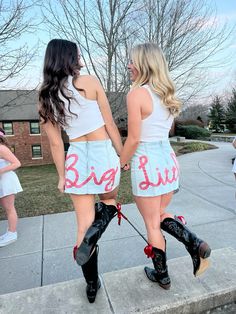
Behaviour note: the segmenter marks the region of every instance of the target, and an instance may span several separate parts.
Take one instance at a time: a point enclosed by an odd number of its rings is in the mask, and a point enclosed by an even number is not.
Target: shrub
[[[187,119],[185,120],[177,120],[175,121],[176,127],[181,126],[193,125],[200,126],[198,127],[204,128],[204,123],[197,119]]]
[[[210,129],[218,133],[219,132],[223,132],[225,128],[224,126],[225,120],[225,110],[223,106],[219,97],[217,95],[214,99],[212,104],[210,108],[210,112],[208,116],[210,120]]]
[[[211,134],[208,130],[195,125],[191,125],[187,126],[178,126],[176,129],[176,135],[183,136],[188,139],[209,139]]]
[[[228,129],[232,132],[236,132],[236,89],[233,89],[232,94],[232,96],[228,102],[228,104],[226,112],[226,125]]]

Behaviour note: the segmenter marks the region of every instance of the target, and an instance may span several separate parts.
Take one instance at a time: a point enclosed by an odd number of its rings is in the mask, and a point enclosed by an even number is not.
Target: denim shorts
[[[66,173],[65,186],[65,193],[76,194],[96,194],[107,193],[115,189],[119,185],[120,177],[120,165],[119,158],[115,151],[114,147],[112,145],[111,140],[103,140],[100,141],[71,142],[66,158],[65,169]]]
[[[131,178],[133,195],[137,196],[148,197],[157,196],[165,194],[178,189],[179,185],[179,167],[177,159],[175,154],[170,144],[168,139],[163,141],[151,142],[141,142],[132,158],[131,163]]]

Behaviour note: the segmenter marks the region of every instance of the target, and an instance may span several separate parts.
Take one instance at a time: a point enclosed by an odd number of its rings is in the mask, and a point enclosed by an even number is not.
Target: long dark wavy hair
[[[57,123],[61,126],[66,126],[66,118],[65,105],[63,101],[59,96],[59,91],[63,97],[68,100],[69,104],[69,112],[70,110],[70,101],[71,97],[68,96],[68,93],[65,93],[65,83],[69,75],[74,76],[81,68],[79,61],[78,49],[76,44],[70,41],[61,39],[52,39],[48,44],[46,49],[44,61],[43,76],[43,82],[40,89],[39,94],[39,114],[42,119],[42,122],[45,123],[49,121],[53,124]]]

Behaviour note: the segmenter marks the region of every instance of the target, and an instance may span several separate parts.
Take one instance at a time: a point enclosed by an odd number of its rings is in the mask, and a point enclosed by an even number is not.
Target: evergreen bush
[[[179,125],[176,129],[176,135],[183,136],[187,139],[210,139],[211,132],[206,129],[200,127],[195,125],[181,126]]]

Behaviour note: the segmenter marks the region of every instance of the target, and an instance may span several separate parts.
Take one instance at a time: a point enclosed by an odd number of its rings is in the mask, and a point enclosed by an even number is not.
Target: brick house
[[[49,164],[53,162],[47,137],[39,123],[39,117],[37,111],[37,90],[30,91],[24,90],[0,90],[0,126],[5,130],[7,138],[12,150],[23,165],[36,165]]]
[[[48,164],[53,163],[48,140],[45,132],[39,122],[39,117],[37,111],[38,90],[0,90],[0,126],[5,130],[8,141],[14,153],[24,166]],[[113,115],[122,136],[126,136],[127,132],[127,112],[125,102],[125,94],[123,93],[118,94],[112,92],[107,95],[110,102]],[[62,132],[62,136],[64,143],[65,151],[68,149],[69,141],[65,132]]]

